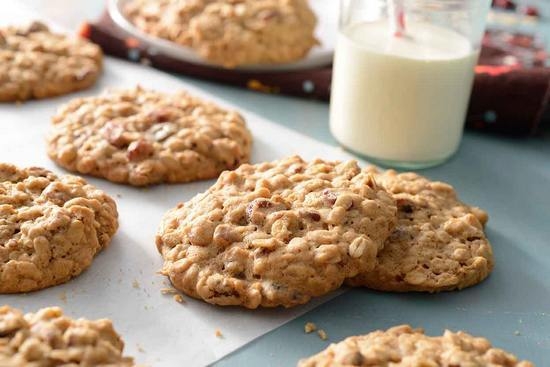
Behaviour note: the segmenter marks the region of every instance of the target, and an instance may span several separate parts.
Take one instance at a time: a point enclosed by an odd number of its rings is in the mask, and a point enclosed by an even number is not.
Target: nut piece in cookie
[[[384,248],[378,255],[375,268],[347,281],[349,285],[362,286],[385,291],[412,291],[433,292],[460,289],[478,284],[488,276],[494,265],[492,248],[484,233],[483,227],[488,219],[487,214],[481,209],[464,204],[458,199],[453,187],[445,183],[431,181],[414,173],[398,173],[392,170],[380,173],[376,168],[370,167],[365,170],[371,173],[380,185],[393,195],[397,203],[398,213],[398,223],[386,241]]]
[[[298,363],[298,367],[315,367],[390,366],[394,367],[431,366],[437,367],[450,366],[507,367],[535,367],[532,363],[525,361],[520,361],[513,355],[501,349],[493,348],[489,341],[481,337],[475,337],[461,331],[455,333],[448,330],[444,332],[443,336],[432,337],[425,335],[421,329],[413,329],[407,325],[400,325],[384,331],[375,331],[366,335],[350,337],[336,344],[331,344],[328,348],[314,356],[302,360]]]
[[[22,101],[30,99],[39,99],[61,95],[88,88],[94,84],[101,72],[102,66],[102,51],[98,46],[84,39],[71,37],[51,32],[45,24],[36,21],[26,26],[18,26],[0,27],[0,102],[17,101]]]
[[[125,11],[126,17],[137,27],[147,33],[194,49],[197,54],[209,62],[230,68],[238,66],[256,64],[277,64],[293,62],[304,58],[313,46],[318,43],[314,35],[317,19],[306,0],[241,0],[235,1],[219,0],[197,1],[157,0],[133,0],[128,2]]]
[[[111,320],[103,319],[92,321],[84,319],[75,320],[65,316],[60,308],[55,307],[42,309],[35,313],[28,313],[24,315],[21,311],[5,306],[0,306],[0,366],[22,367],[27,366],[103,366],[130,367],[134,366],[133,358],[122,356],[124,344],[121,338],[114,329]]]
[[[163,270],[174,286],[189,295],[217,305],[240,305],[248,308],[281,306],[290,307],[307,302],[310,298],[323,295],[339,287],[346,278],[372,269],[376,255],[395,224],[396,206],[391,196],[375,184],[370,175],[362,172],[355,161],[339,162],[316,160],[307,162],[296,156],[280,160],[252,165],[246,164],[233,171],[225,171],[210,189],[166,213],[162,221],[156,240],[157,246],[165,261]]]
[[[9,164],[0,163],[0,293],[16,293],[34,291],[66,282],[89,267],[95,255],[108,245],[118,226],[116,205],[113,199],[81,178],[67,175],[59,177],[47,170],[35,167],[22,169]]]
[[[227,110],[182,91],[170,95],[138,87],[133,89],[107,91],[99,96],[76,99],[61,107],[53,118],[51,130],[48,139],[48,156],[58,164],[71,171],[104,178],[110,181],[138,186],[162,183],[176,183],[215,178],[224,170],[237,168],[240,164],[248,162],[252,143],[252,138],[241,115],[234,111]]]

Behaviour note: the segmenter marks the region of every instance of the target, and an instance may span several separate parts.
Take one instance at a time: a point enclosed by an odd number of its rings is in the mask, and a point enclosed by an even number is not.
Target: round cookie
[[[243,119],[237,112],[226,110],[182,91],[170,95],[138,87],[130,90],[108,91],[97,97],[79,98],[60,108],[52,120],[52,127],[48,140],[48,154],[57,164],[72,171],[105,178],[111,181],[139,186],[168,182],[175,183],[214,178],[227,169],[233,169],[249,159],[252,138]]]
[[[318,43],[314,35],[317,19],[306,0],[240,0],[236,1],[216,0],[196,0],[188,1],[166,0],[131,0],[125,8],[126,17],[135,25],[146,33],[175,42],[193,49],[204,59],[212,63],[228,67],[255,64],[276,64],[292,62],[304,58],[313,46]]]
[[[289,307],[307,302],[311,297],[320,296],[338,288],[347,277],[372,269],[376,255],[395,223],[396,206],[391,196],[375,185],[371,175],[362,173],[356,162],[303,161],[300,157],[294,156],[282,160],[252,165],[245,164],[234,171],[225,171],[210,189],[166,213],[162,221],[156,240],[157,246],[165,261],[163,273],[168,276],[174,286],[189,295],[217,305],[240,305],[248,308],[284,306]]]
[[[59,177],[51,172],[41,168],[32,168],[20,169],[10,164],[0,163],[0,293],[14,293],[34,291],[63,283],[78,275],[90,265],[95,255],[108,245],[118,226],[116,205],[114,201],[103,192],[88,184],[81,178],[67,175]]]
[[[535,367],[532,363],[525,361],[520,361],[513,355],[501,349],[493,348],[487,339],[473,336],[461,331],[454,333],[446,329],[443,336],[433,337],[428,336],[420,329],[413,329],[407,325],[402,325],[391,328],[386,331],[377,331],[361,336],[350,337],[336,344],[332,344],[326,349],[318,354],[299,362],[297,367],[350,367],[354,366],[399,367],[425,366],[436,367],[466,366],[487,367]]]
[[[42,309],[35,313],[30,313],[23,315],[21,311],[3,305],[0,309],[0,365],[14,367],[100,366],[105,367],[129,367],[134,366],[133,359],[122,355],[124,343],[114,329],[111,321],[106,319],[91,321],[84,319],[75,320],[65,316],[60,308],[55,307]]]
[[[59,34],[53,33],[43,24],[39,22],[34,22],[27,26],[21,27],[0,27],[0,101],[21,101],[31,99],[40,99],[60,95],[87,88],[94,84],[101,71],[102,65],[102,53],[99,47],[84,39],[74,38]]]
[[[408,291],[435,292],[460,289],[474,285],[485,279],[493,269],[493,259],[492,248],[483,231],[483,226],[488,220],[487,214],[480,209],[463,204],[458,198],[452,186],[441,182],[434,182],[414,173],[398,173],[392,170],[381,173],[372,167],[365,169],[374,175],[377,183],[386,189],[396,199],[398,211],[398,223],[384,245],[384,249],[378,254],[375,268],[347,281],[348,285],[363,286],[378,290],[403,292]]]

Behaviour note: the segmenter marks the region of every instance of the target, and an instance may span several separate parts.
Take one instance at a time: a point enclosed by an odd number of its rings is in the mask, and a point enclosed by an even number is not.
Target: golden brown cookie
[[[97,97],[79,98],[60,108],[52,120],[52,128],[48,138],[48,155],[59,165],[72,171],[104,178],[114,182],[140,186],[166,182],[173,183],[215,178],[224,170],[237,168],[240,164],[248,161],[252,142],[251,136],[241,115],[234,111],[227,110],[182,91],[170,95],[138,87],[130,90],[107,91]]]
[[[0,101],[21,101],[31,99],[40,99],[60,95],[87,88],[94,84],[100,74],[102,65],[102,53],[99,47],[84,39],[70,37],[52,32],[43,24],[39,22],[34,22],[26,26],[0,28]]]
[[[375,367],[467,367],[535,367],[532,363],[525,361],[520,361],[513,355],[501,349],[493,348],[487,339],[473,336],[461,331],[455,333],[448,330],[444,332],[443,336],[433,337],[428,336],[420,329],[413,329],[407,325],[402,325],[383,331],[377,331],[361,336],[350,337],[336,344],[332,344],[326,349],[318,354],[299,362],[297,367],[350,367],[354,366]]]
[[[290,307],[307,302],[311,297],[320,296],[338,288],[347,277],[372,269],[376,255],[395,223],[395,202],[385,191],[376,186],[371,175],[362,173],[355,161],[331,162],[317,159],[308,163],[296,155],[282,160],[251,165],[246,164],[233,171],[225,171],[210,189],[164,214],[157,238],[157,246],[165,261],[163,272],[169,277],[175,287],[189,295],[217,305],[241,305],[248,308],[281,306]]]
[[[118,226],[116,204],[110,197],[81,178],[67,175],[59,177],[47,170],[36,167],[21,169],[9,164],[0,163],[0,293],[15,293],[33,291],[63,283],[78,275],[90,265],[95,255],[108,245]]]
[[[124,343],[114,329],[111,321],[106,319],[91,321],[84,319],[75,320],[63,315],[62,310],[56,307],[40,309],[37,313],[30,313],[23,315],[21,311],[3,305],[0,309],[0,366],[13,367],[70,367],[74,366],[93,367],[129,367],[134,366],[133,359],[122,355]]]
[[[316,17],[306,0],[194,0],[188,1],[166,0],[132,0],[126,6],[125,13],[129,20],[146,33],[193,48],[200,56],[210,62],[228,67],[255,64],[276,64],[292,62],[301,59],[306,56],[310,49],[318,43],[314,36],[314,32],[317,22]]]
[[[493,268],[494,263],[491,245],[484,234],[483,226],[488,220],[487,214],[479,208],[466,205],[459,200],[452,186],[442,182],[435,182],[413,173],[398,173],[392,170],[381,172],[370,166],[367,171],[373,174],[378,184],[385,188],[396,199],[398,211],[398,223],[386,242],[384,248],[378,255],[375,268],[347,281],[349,285],[362,286],[385,291],[412,291],[435,292],[460,289],[474,285],[485,279]]]

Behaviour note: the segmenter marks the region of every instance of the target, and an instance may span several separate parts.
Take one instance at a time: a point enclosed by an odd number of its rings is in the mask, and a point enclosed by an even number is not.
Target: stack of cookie
[[[282,160],[254,165],[244,164],[234,171],[224,172],[210,189],[167,213],[162,222],[157,239],[157,245],[165,260],[163,273],[169,276],[175,287],[194,297],[219,305],[240,305],[250,308],[261,306],[295,306],[340,287],[344,283],[388,291],[417,291],[434,292],[464,288],[478,283],[487,277],[493,266],[492,249],[482,229],[488,215],[478,208],[467,206],[459,201],[452,187],[440,182],[432,182],[414,173],[382,172],[373,167],[361,169],[356,162],[306,161],[294,156]]]

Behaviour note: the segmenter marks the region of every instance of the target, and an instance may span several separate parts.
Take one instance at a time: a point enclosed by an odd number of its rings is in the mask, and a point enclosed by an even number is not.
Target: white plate
[[[263,64],[249,65],[238,67],[235,69],[246,71],[286,71],[307,69],[322,66],[329,64],[332,60],[336,38],[338,19],[338,1],[334,0],[311,0],[310,3],[318,18],[318,23],[316,31],[316,36],[322,44],[315,46],[305,58],[296,62],[284,64],[273,64],[269,65]],[[124,6],[129,0],[108,0],[108,10],[111,17],[118,26],[141,41],[145,43],[148,47],[156,49],[160,52],[185,62],[221,68],[220,66],[211,64],[200,57],[191,48],[179,45],[173,42],[149,35],[134,26],[124,15],[123,10]]]

